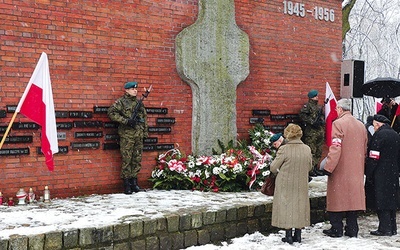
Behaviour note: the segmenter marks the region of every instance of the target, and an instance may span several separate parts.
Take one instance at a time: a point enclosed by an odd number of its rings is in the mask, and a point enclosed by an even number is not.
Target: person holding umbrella
[[[400,122],[398,117],[396,116],[400,113],[397,112],[400,112],[400,109],[398,110],[399,105],[395,102],[393,98],[386,97],[382,99],[381,103],[383,104],[381,110],[379,110],[377,114],[382,115],[389,119],[391,123],[390,124],[393,129],[398,133],[400,132]]]

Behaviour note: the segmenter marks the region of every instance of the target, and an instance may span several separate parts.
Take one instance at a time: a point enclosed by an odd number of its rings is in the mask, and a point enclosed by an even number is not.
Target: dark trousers
[[[352,235],[357,236],[359,228],[358,225],[357,219],[358,215],[358,211],[347,211],[343,212],[328,212],[331,225],[334,230],[340,233],[343,233],[343,217],[346,217],[346,223],[345,230],[348,235]]]
[[[394,210],[377,210],[377,213],[379,221],[378,231],[386,233],[387,232],[391,232],[392,234],[396,234],[397,232],[396,215],[396,211]]]

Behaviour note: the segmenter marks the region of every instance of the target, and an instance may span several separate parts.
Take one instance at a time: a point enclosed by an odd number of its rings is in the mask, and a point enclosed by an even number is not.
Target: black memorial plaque
[[[120,148],[120,145],[117,143],[104,143],[103,146],[103,150],[116,150]]]
[[[5,140],[6,143],[32,143],[33,141],[33,136],[8,136]]]
[[[93,112],[96,114],[103,113],[107,113],[109,107],[101,106],[94,106],[93,108]]]
[[[169,150],[174,148],[174,144],[159,144],[155,145],[144,145],[143,150],[144,151],[162,151],[160,150],[164,151]]]
[[[148,130],[149,133],[170,133],[172,131],[171,128],[172,127],[149,127]]]
[[[0,118],[5,118],[6,116],[6,110],[0,110]]]
[[[258,118],[252,117],[254,118],[250,118],[249,122],[250,124],[263,123],[264,122],[264,118]]]
[[[69,117],[72,118],[92,118],[93,116],[92,112],[86,111],[69,111]]]
[[[7,126],[0,126],[0,133],[2,133],[6,132],[7,128]]]
[[[78,128],[84,128],[103,127],[103,123],[100,121],[73,121],[73,127]]]
[[[13,129],[19,130],[26,129],[38,129],[39,127],[39,125],[35,123],[31,122],[20,122],[18,123],[13,123],[12,128]]]
[[[150,137],[146,138],[143,140],[144,144],[154,144],[158,143],[158,138],[156,137]]]
[[[104,139],[109,141],[112,140],[118,140],[119,139],[119,135],[117,134],[106,134]]]
[[[73,127],[73,123],[71,122],[57,122],[56,125],[57,129],[72,129]]]
[[[30,151],[29,148],[14,148],[10,149],[1,149],[0,152],[0,156],[3,155],[29,155]]]
[[[271,126],[269,125],[264,125],[264,129],[267,130],[271,130]]]
[[[119,124],[116,122],[104,122],[104,128],[118,128]]]
[[[66,132],[57,132],[57,140],[66,140]]]
[[[55,111],[55,117],[58,118],[67,118],[69,117],[69,113],[66,111]]]
[[[100,146],[100,142],[71,142],[71,145],[72,149],[98,149]]]
[[[64,154],[68,153],[68,146],[59,146],[58,149],[59,150],[58,153],[60,154]],[[41,149],[41,147],[37,147],[36,150],[36,151],[38,155],[42,155],[43,153]]]
[[[17,105],[6,105],[7,114],[8,113],[14,113],[16,111]]]
[[[146,112],[149,114],[168,114],[168,109],[166,108],[146,108]]]
[[[75,138],[99,138],[103,137],[103,132],[101,131],[92,131],[86,132],[87,131],[83,132],[75,132],[74,135]]]
[[[156,123],[161,124],[175,124],[176,120],[175,122],[175,118],[157,118],[156,121]]]
[[[257,116],[269,116],[271,113],[271,111],[269,110],[252,110],[252,115]]]
[[[299,114],[285,114],[285,118],[288,120],[300,120],[300,118]]]
[[[281,120],[285,120],[286,119],[285,115],[270,115],[270,119],[273,121]]]
[[[285,130],[285,125],[271,125],[271,131],[278,132],[283,132],[284,128]]]

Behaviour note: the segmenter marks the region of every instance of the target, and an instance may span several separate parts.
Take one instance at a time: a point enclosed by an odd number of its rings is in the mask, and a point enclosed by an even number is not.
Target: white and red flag
[[[333,121],[337,118],[336,105],[337,107],[337,101],[332,91],[328,82],[327,81],[326,85],[325,102],[324,100],[325,105],[325,109],[326,135],[326,144],[328,147],[332,144],[332,140],[331,136],[332,132],[332,125]]]
[[[382,104],[380,99],[376,98],[374,98],[375,102],[375,114],[377,114],[382,108],[383,104]]]
[[[16,109],[16,113],[21,113],[36,123],[41,126],[41,150],[45,157],[47,167],[50,171],[54,170],[53,154],[58,153],[58,147],[56,123],[53,98],[47,54],[43,52],[26,88]]]

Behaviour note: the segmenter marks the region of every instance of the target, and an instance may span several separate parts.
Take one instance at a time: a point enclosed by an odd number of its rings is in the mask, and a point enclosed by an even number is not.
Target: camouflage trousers
[[[320,159],[321,159],[325,133],[323,129],[318,129],[320,130],[312,130],[306,131],[306,132],[302,139],[304,143],[310,147],[312,155],[312,162],[313,166],[319,164]]]
[[[121,172],[121,178],[123,179],[132,178],[136,178],[141,168],[142,155],[143,147],[143,133],[138,133],[132,136],[123,136],[120,135],[120,151],[122,159]]]

